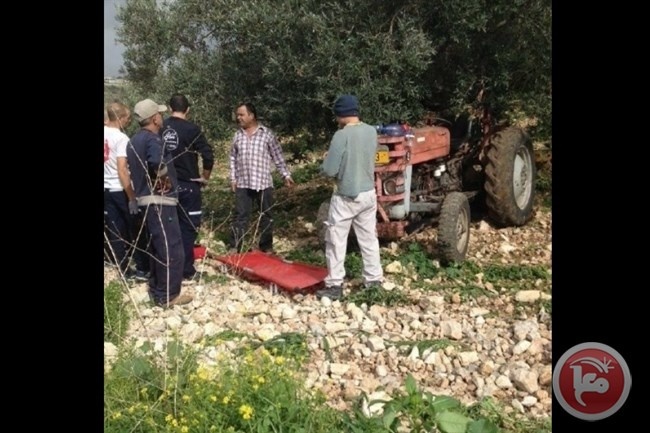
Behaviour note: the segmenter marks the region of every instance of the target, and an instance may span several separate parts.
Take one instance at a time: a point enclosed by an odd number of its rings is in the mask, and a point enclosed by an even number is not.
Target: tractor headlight
[[[392,178],[388,179],[383,182],[383,186],[384,194],[389,195],[393,195],[403,193],[405,189],[403,183],[401,184],[397,184],[396,179]]]

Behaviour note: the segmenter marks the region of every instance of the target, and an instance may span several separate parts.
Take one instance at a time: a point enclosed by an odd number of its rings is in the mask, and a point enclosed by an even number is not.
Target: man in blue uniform
[[[183,278],[190,281],[195,277],[196,271],[194,264],[194,247],[201,222],[202,208],[201,188],[208,182],[214,163],[213,149],[207,141],[200,127],[187,119],[190,109],[190,105],[186,96],[182,94],[174,94],[170,99],[171,115],[164,120],[162,134],[165,149],[171,151],[178,179],[178,216],[185,257],[184,263]],[[199,154],[201,158],[202,171],[199,175]]]
[[[177,212],[177,195],[178,183],[175,169],[170,151],[164,148],[159,132],[163,124],[163,117],[161,113],[167,110],[166,106],[160,105],[148,98],[136,104],[133,111],[141,128],[132,137],[127,147],[127,159],[138,206],[143,214],[146,226],[150,236],[151,260],[151,276],[149,280],[149,293],[155,304],[164,307],[186,304],[192,300],[191,296],[181,295],[184,254]]]

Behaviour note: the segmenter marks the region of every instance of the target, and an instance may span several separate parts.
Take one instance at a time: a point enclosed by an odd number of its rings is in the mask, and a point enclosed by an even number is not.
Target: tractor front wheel
[[[458,192],[452,192],[445,197],[442,205],[438,225],[437,235],[438,237],[437,244],[441,262],[444,266],[452,263],[460,263],[465,260],[469,244],[470,222],[470,209],[469,202],[465,194]]]

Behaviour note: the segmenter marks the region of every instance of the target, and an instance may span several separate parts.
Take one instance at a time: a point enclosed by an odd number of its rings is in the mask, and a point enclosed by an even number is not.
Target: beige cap
[[[150,99],[145,99],[137,103],[134,108],[134,114],[136,115],[136,119],[139,121],[149,118],[159,112],[167,112],[167,106],[158,104]]]

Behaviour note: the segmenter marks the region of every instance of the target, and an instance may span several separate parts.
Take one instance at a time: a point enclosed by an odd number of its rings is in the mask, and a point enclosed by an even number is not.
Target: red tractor
[[[491,219],[498,226],[524,225],[533,215],[536,169],[531,139],[523,129],[516,127],[496,127],[483,117],[461,116],[453,122],[438,118],[431,119],[430,126],[411,128],[407,125],[396,123],[377,127],[379,133],[375,171],[375,187],[378,203],[377,230],[380,240],[395,240],[429,225],[437,225],[437,239],[439,258],[443,264],[464,261],[468,250],[470,234],[470,201],[479,200],[484,204]],[[322,204],[318,218],[324,220],[327,214],[328,204]]]

